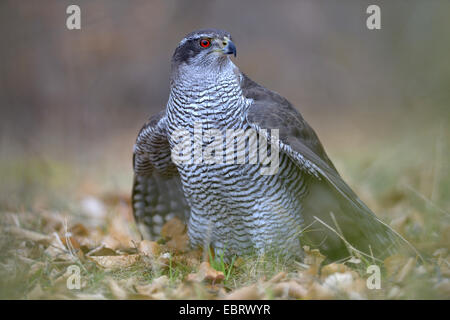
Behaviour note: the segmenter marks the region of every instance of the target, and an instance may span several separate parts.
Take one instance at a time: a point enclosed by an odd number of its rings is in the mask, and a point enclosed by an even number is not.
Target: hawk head
[[[236,48],[231,39],[231,35],[226,31],[215,29],[207,29],[203,30],[198,30],[190,33],[180,42],[175,50],[172,60],[172,70],[177,70],[184,67],[208,68],[211,70],[218,69],[229,62],[230,62],[228,55],[232,54],[236,57]]]

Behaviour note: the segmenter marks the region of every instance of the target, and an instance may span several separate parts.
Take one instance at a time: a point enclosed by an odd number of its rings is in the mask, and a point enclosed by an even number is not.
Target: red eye
[[[206,48],[210,46],[211,44],[210,40],[206,39],[202,39],[200,42],[200,45],[204,48]]]

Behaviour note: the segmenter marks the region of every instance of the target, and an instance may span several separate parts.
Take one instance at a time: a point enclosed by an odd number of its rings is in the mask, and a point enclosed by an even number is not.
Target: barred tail
[[[185,221],[189,215],[189,207],[183,193],[180,179],[178,175],[168,178],[155,173],[147,176],[139,175],[134,176],[132,195],[132,206],[137,225],[144,239],[156,239],[160,234],[161,229],[164,223],[176,216]]]

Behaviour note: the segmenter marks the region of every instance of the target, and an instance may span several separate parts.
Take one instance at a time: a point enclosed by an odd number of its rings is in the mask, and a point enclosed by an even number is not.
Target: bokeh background
[[[127,296],[112,279],[127,281],[134,277],[146,283],[169,276],[177,298],[205,297],[197,289],[191,293],[174,286],[196,271],[198,264],[179,264],[174,272],[165,272],[144,263],[112,274],[100,268],[85,256],[106,245],[99,258],[114,258],[116,254],[133,253],[140,238],[135,227],[129,202],[132,182],[132,150],[137,133],[148,118],[165,107],[169,91],[170,58],[176,45],[187,33],[200,28],[224,28],[232,34],[238,53],[235,63],[254,80],[288,98],[315,130],[341,175],[372,210],[416,247],[428,263],[415,267],[415,258],[390,257],[384,263],[390,283],[379,292],[348,291],[348,295],[327,297],[370,297],[380,299],[450,299],[450,161],[450,58],[450,0],[339,0],[258,1],[106,0],[1,0],[0,8],[0,298],[120,298]],[[268,266],[258,258],[256,262],[250,259],[242,266],[234,268],[229,282],[232,290],[268,279],[281,271],[291,272],[295,266]],[[68,293],[64,276],[66,266],[75,261],[83,268],[82,277],[88,282],[82,292]],[[66,9],[71,3],[81,6],[81,30],[68,30]],[[381,30],[368,30],[366,9],[371,3],[381,6]],[[366,273],[364,265],[354,267],[362,275]],[[159,299],[171,298],[171,287]],[[308,292],[308,297],[314,299],[318,296]]]
[[[53,1],[5,1],[0,2],[0,210],[6,211],[42,208],[65,209],[70,199],[111,191],[129,193],[132,179],[132,147],[138,131],[147,118],[165,107],[169,90],[170,59],[175,46],[190,31],[204,27],[224,28],[232,34],[238,53],[235,63],[254,80],[288,98],[315,129],[340,172],[373,208],[389,211],[389,202],[406,196],[421,197],[443,210],[449,209],[448,149],[450,104],[450,2],[446,0],[348,1],[317,0],[301,1],[161,1],[63,0]],[[366,29],[366,8],[370,3],[381,6],[382,30],[373,31]],[[66,8],[70,3],[81,6],[81,30],[66,30]]]

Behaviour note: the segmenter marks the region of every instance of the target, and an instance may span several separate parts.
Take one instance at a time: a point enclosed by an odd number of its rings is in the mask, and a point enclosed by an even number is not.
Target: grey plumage
[[[212,245],[215,250],[224,250],[226,255],[239,254],[256,250],[260,252],[271,249],[289,256],[299,256],[305,241],[320,245],[321,249],[332,259],[348,255],[346,243],[325,225],[336,228],[352,246],[365,253],[379,257],[392,253],[400,238],[375,216],[342,179],[328,156],[314,131],[286,99],[249,79],[230,60],[228,54],[235,53],[235,48],[230,35],[224,31],[211,29],[193,32],[180,42],[172,59],[171,90],[166,110],[152,117],[140,131],[135,145],[134,160],[133,208],[137,222],[150,237],[157,234],[162,223],[172,216],[177,215],[188,223],[188,234],[192,246]],[[227,129],[243,130],[252,129],[271,143],[265,129],[279,129],[280,142],[278,147],[280,151],[279,170],[275,175],[264,175],[260,173],[261,164],[195,163],[174,163],[170,157],[176,143],[173,133],[181,129],[193,135],[196,123],[200,123],[203,129],[215,129],[224,135]],[[203,38],[209,41],[208,47],[204,48],[201,43]],[[201,141],[204,146],[215,142],[211,141]],[[311,224],[313,231],[303,229]]]

